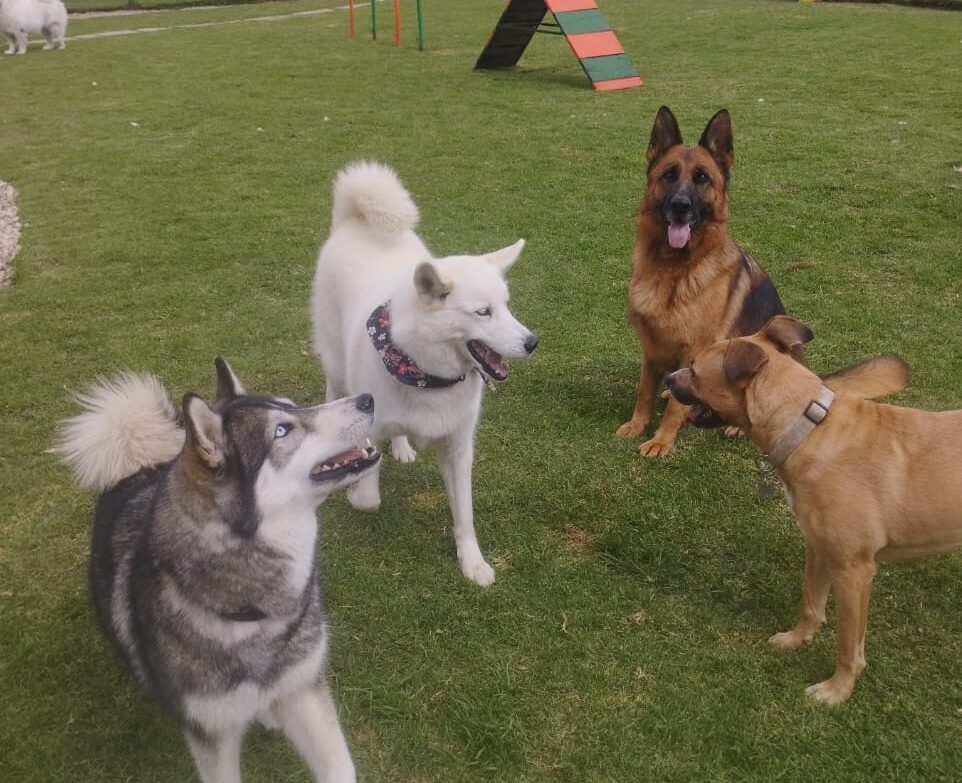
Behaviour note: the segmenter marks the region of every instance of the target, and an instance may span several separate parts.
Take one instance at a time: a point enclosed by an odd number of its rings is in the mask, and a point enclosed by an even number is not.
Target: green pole
[[[422,0],[416,0],[418,35],[418,47],[419,51],[423,51],[424,47],[424,34],[422,8]]]
[[[372,40],[376,40],[376,12],[377,0],[371,0],[371,22]]]

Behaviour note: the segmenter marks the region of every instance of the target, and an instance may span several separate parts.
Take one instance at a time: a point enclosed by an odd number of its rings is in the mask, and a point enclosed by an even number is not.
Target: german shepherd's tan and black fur
[[[617,430],[617,436],[629,438],[641,435],[649,423],[659,384],[665,375],[687,364],[699,351],[720,339],[754,333],[774,315],[786,313],[775,287],[762,267],[731,238],[727,226],[729,203],[728,185],[734,156],[731,122],[727,109],[713,115],[696,146],[684,146],[677,121],[669,108],[662,106],[657,113],[647,151],[647,188],[638,212],[629,291],[628,317],[640,340],[643,356],[640,381],[632,417]],[[678,430],[685,421],[687,407],[670,398],[660,425],[652,436],[638,448],[643,456],[662,456],[672,451]]]

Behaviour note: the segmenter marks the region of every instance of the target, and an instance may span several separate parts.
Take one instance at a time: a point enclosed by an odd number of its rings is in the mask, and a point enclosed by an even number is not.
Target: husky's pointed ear
[[[414,273],[414,284],[417,292],[420,297],[427,300],[443,300],[449,295],[452,289],[451,284],[443,280],[439,274],[435,265],[428,261],[424,261],[417,266]]]
[[[749,341],[739,339],[735,339],[730,341],[723,360],[723,367],[727,381],[734,383],[749,380],[757,374],[768,361],[768,357],[761,347]]]
[[[217,375],[217,388],[214,409],[218,410],[235,397],[246,395],[247,392],[228,363],[221,357],[216,357],[215,364]]]
[[[707,150],[723,171],[727,185],[730,175],[730,171],[734,161],[733,136],[730,114],[726,109],[721,109],[709,121],[699,141],[699,145]]]
[[[188,392],[184,397],[182,405],[184,420],[186,424],[188,448],[194,452],[204,465],[212,471],[219,471],[226,463],[226,447],[221,416],[215,412],[198,396]]]
[[[683,143],[682,136],[676,118],[669,108],[665,106],[661,106],[656,116],[652,129],[646,155],[649,167],[659,158],[672,147]]]
[[[771,318],[760,332],[782,352],[796,354],[804,344],[812,340],[814,335],[809,327],[800,321],[785,315],[779,315]]]
[[[485,255],[485,259],[492,264],[504,275],[513,265],[518,259],[525,245],[525,239],[520,239],[512,245]]]

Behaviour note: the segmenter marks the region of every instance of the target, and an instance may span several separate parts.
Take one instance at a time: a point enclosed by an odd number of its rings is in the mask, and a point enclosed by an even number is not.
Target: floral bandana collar
[[[444,378],[426,373],[420,369],[412,358],[398,348],[391,340],[389,301],[376,308],[367,321],[367,333],[389,373],[397,380],[404,384],[417,388],[442,388],[449,387],[465,380],[465,374],[453,379]]]

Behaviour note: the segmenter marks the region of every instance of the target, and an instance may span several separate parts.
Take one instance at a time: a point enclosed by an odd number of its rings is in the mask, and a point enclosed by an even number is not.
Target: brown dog
[[[686,365],[698,351],[725,337],[751,334],[763,326],[772,316],[786,312],[773,284],[761,266],[736,244],[728,232],[728,186],[734,154],[730,116],[726,110],[719,111],[707,125],[697,146],[685,148],[674,114],[664,105],[656,115],[647,152],[647,188],[637,216],[637,231],[632,253],[633,270],[629,286],[628,317],[640,340],[643,356],[639,385],[632,417],[615,432],[618,437],[639,437],[650,421],[659,383],[665,374]],[[638,448],[644,457],[669,454],[686,415],[684,406],[670,399],[661,423],[654,435]]]
[[[831,678],[809,687],[806,692],[820,703],[833,704],[847,700],[865,663],[864,640],[869,600],[877,562],[905,560],[942,552],[962,545],[962,482],[958,479],[962,457],[962,410],[933,413],[864,400],[903,389],[908,377],[908,366],[898,357],[882,357],[821,378],[791,358],[790,353],[813,336],[804,324],[781,315],[750,337],[719,342],[697,355],[690,367],[674,372],[667,380],[670,391],[707,421],[714,416],[741,428],[774,463],[807,544],[801,616],[793,630],[773,635],[769,641],[778,649],[796,649],[810,642],[824,618],[829,589],[834,589],[838,621],[836,670]]]

